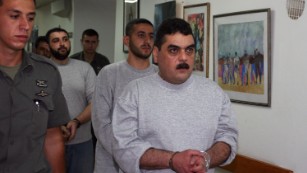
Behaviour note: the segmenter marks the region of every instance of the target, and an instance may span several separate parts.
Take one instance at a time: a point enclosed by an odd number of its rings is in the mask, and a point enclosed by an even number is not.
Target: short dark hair
[[[69,36],[68,32],[66,30],[59,27],[54,27],[56,28],[53,28],[48,31],[47,32],[45,36],[49,44],[50,42],[50,35],[55,32],[64,32],[68,35],[66,36]]]
[[[164,20],[158,28],[156,35],[155,41],[154,45],[158,47],[159,51],[160,50],[162,45],[165,41],[165,35],[170,35],[174,34],[178,32],[184,35],[192,35],[193,37],[194,38],[192,30],[190,24],[184,20],[179,18],[170,18],[165,20]]]
[[[125,30],[125,34],[126,36],[130,36],[132,34],[134,27],[134,25],[141,24],[147,24],[152,26],[153,28],[153,24],[148,20],[143,18],[138,18],[140,19],[135,19],[130,21],[126,26]]]
[[[36,40],[35,44],[35,48],[38,48],[39,44],[39,43],[44,42],[48,44],[48,41],[46,37],[44,36],[39,36]]]
[[[84,35],[91,36],[97,36],[98,40],[99,39],[99,35],[97,31],[93,29],[87,29],[83,31],[82,36],[82,40],[84,36]]]

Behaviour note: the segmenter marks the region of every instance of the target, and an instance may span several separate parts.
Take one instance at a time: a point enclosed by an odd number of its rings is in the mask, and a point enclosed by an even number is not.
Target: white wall
[[[92,28],[96,30],[99,34],[99,40],[100,38],[99,46],[97,51],[103,54],[108,57],[111,62],[113,62],[114,56],[114,43],[115,37],[114,33],[115,27],[116,3],[116,1],[112,0],[74,0],[74,34],[75,38],[74,42],[75,46],[75,52],[78,52],[82,50],[80,41],[82,34],[85,29]]]
[[[182,9],[182,5],[195,4],[209,2],[211,6],[210,41],[209,58],[210,62],[209,73],[209,78],[213,79],[213,65],[212,28],[213,15],[241,11],[266,8],[271,8],[272,12],[272,34],[271,32],[272,46],[271,54],[272,62],[272,104],[270,108],[266,107],[254,106],[233,103],[233,107],[237,114],[239,130],[239,153],[293,170],[296,173],[306,173],[307,167],[306,160],[307,162],[307,134],[307,115],[306,111],[307,103],[307,92],[305,91],[307,87],[307,82],[302,76],[307,73],[307,68],[305,67],[307,63],[307,47],[305,42],[307,39],[307,21],[307,11],[297,20],[292,20],[287,16],[286,5],[287,0],[277,0],[273,1],[263,0],[206,0],[177,0],[178,9]],[[153,1],[141,0],[141,17],[145,17],[153,22]],[[121,37],[118,33],[122,33],[122,7],[121,3],[117,3],[117,12],[116,23],[118,27],[116,29],[116,45],[122,44]],[[121,51],[115,51],[116,57],[124,57]],[[156,0],[157,3],[162,3],[166,0]]]

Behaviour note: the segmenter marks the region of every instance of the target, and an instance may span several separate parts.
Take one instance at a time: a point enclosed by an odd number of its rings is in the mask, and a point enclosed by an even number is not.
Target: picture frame
[[[271,11],[269,7],[265,9],[261,9],[214,15],[213,18],[213,25],[214,73],[214,80],[229,96],[232,102],[269,107],[271,106]]]
[[[125,36],[125,28],[128,22],[129,23],[131,20],[139,18],[139,12],[140,0],[123,0],[123,36]],[[128,49],[123,43],[123,52],[128,53]]]
[[[202,4],[187,5],[183,7],[183,19],[187,21],[191,25],[196,43],[196,47],[194,63],[193,72],[197,74],[205,76],[208,78],[209,76],[209,44],[210,12],[210,3],[200,3]]]
[[[174,0],[173,1],[169,1],[161,3],[159,3],[155,4],[154,9],[154,32],[156,33],[157,30],[160,24],[165,20],[169,18],[173,18],[176,17],[176,1]]]

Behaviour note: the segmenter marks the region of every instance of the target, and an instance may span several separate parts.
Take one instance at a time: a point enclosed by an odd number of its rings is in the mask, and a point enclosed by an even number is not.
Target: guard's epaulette
[[[51,60],[47,58],[40,55],[39,55],[32,53],[28,53],[29,56],[32,60],[43,63],[50,65],[56,69],[57,69],[57,68],[54,62]]]

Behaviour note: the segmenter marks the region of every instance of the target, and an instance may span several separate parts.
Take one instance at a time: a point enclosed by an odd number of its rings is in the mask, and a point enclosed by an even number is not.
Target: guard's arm
[[[65,173],[65,149],[64,140],[60,127],[55,127],[53,128],[47,129],[47,131],[44,146],[44,151],[47,159],[51,167],[52,171],[52,173]]]

